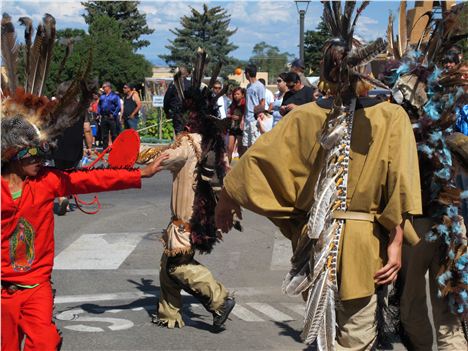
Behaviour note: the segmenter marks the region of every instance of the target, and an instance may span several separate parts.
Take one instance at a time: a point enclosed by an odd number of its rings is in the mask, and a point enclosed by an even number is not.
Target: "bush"
[[[140,136],[145,137],[156,138],[164,140],[173,140],[174,136],[174,131],[172,121],[166,118],[165,114],[161,108],[150,107],[146,109],[145,117],[147,118],[142,118],[140,122],[139,129],[144,128],[151,126],[151,127],[140,132]],[[161,137],[159,134],[159,123],[161,123]]]

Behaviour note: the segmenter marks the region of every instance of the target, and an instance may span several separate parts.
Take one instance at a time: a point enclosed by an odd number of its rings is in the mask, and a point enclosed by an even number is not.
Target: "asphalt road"
[[[282,280],[287,270],[291,251],[289,242],[283,238],[271,223],[265,219],[250,213],[244,214],[243,233],[235,231],[225,236],[224,241],[217,246],[211,255],[198,256],[198,260],[209,267],[217,279],[224,283],[236,295],[237,305],[226,324],[226,330],[215,334],[211,328],[212,316],[190,295],[184,295],[184,319],[187,327],[172,330],[155,327],[150,321],[159,292],[158,272],[162,246],[159,240],[161,231],[168,223],[170,216],[169,210],[171,177],[168,172],[163,172],[148,180],[144,180],[142,189],[99,194],[102,210],[96,215],[87,215],[75,210],[62,217],[56,217],[56,261],[53,279],[56,290],[55,313],[56,322],[64,337],[63,350],[304,350],[305,346],[298,340],[301,328],[303,304],[301,298],[290,298],[281,293]],[[88,195],[80,197],[87,201],[93,197]],[[396,345],[395,350],[404,350],[400,345]]]

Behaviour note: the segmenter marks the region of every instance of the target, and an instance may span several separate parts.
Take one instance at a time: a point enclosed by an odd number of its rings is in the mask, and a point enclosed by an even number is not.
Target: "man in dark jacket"
[[[176,135],[184,131],[185,123],[183,119],[182,110],[182,103],[179,98],[174,83],[171,83],[168,88],[164,96],[163,104],[163,108],[165,113],[168,118],[172,120],[174,131]],[[179,69],[182,75],[184,84],[184,90],[188,90],[190,83],[186,77],[189,75],[189,71],[185,66],[181,66]]]

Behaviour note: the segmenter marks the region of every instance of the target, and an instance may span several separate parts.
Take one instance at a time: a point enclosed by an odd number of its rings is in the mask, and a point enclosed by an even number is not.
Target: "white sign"
[[[163,104],[164,96],[158,95],[153,95],[152,102],[153,107],[163,107]]]

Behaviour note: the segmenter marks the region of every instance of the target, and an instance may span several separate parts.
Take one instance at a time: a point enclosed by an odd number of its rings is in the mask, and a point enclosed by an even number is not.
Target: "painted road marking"
[[[138,244],[147,233],[109,233],[105,234],[86,234],[82,235],[74,242],[61,252],[55,259],[55,270],[95,270],[118,269],[119,267],[132,252]]]
[[[302,316],[304,316],[305,312],[305,303],[281,303],[281,305],[298,314]]]
[[[284,238],[284,237],[280,232],[276,231],[274,235],[275,237],[273,247],[270,269],[274,271],[288,271],[290,268],[290,261],[292,254],[292,249],[290,240]]]
[[[86,315],[81,315],[86,312],[82,308],[78,309],[75,309],[62,312],[55,316],[56,319],[64,321],[83,322],[105,323],[107,325],[105,327],[113,331],[123,330],[132,328],[135,324],[133,322],[127,319],[117,318],[95,317],[91,317]],[[106,329],[102,327],[98,327],[81,324],[76,324],[72,325],[65,325],[64,328],[76,331],[85,332],[104,332]],[[113,310],[108,310],[106,311],[110,312]]]
[[[131,300],[148,297],[155,297],[159,296],[159,290],[149,290],[144,292],[138,291],[113,293],[93,294],[71,295],[56,296],[54,300],[55,304],[78,303],[98,301],[128,300]],[[229,288],[228,290],[232,292],[237,296],[249,296],[268,295],[266,296],[277,294],[281,287],[276,286],[274,287],[245,287]],[[184,296],[191,296],[191,295],[182,290],[181,294]]]
[[[264,319],[263,319],[259,317],[255,314],[244,307],[237,303],[231,313],[240,319],[244,321],[251,322],[264,322]]]
[[[252,302],[250,303],[245,303],[249,306],[257,310],[263,314],[269,317],[271,320],[279,322],[290,321],[294,320],[295,319],[286,314],[265,303],[258,303]]]

